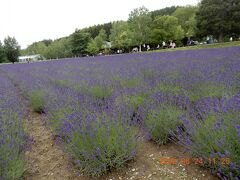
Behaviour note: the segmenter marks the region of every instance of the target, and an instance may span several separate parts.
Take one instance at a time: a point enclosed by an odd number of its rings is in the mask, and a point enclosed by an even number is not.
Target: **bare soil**
[[[68,160],[69,159],[66,155],[56,143],[52,135],[50,130],[45,126],[45,116],[31,111],[28,113],[28,117],[26,121],[26,125],[28,130],[29,135],[33,141],[32,141],[30,150],[25,152],[25,154],[27,165],[25,175],[25,179],[34,180],[57,180],[74,179],[75,174],[73,169],[71,165]]]

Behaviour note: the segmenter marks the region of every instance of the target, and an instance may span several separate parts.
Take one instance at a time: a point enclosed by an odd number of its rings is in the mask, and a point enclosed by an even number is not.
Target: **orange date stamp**
[[[204,165],[206,163],[213,165],[217,164],[226,165],[230,165],[231,161],[229,160],[231,159],[226,157],[222,158],[209,158],[206,160],[200,157],[193,158],[187,157],[180,158],[168,157],[163,157],[161,158],[160,159],[160,164],[163,165],[178,165],[176,164],[187,165],[193,164],[200,165]]]

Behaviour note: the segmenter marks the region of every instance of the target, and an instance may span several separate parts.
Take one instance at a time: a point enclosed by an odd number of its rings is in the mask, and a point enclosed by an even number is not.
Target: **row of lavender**
[[[107,57],[95,57],[29,64],[10,65],[3,67],[10,77],[17,83],[31,103],[35,111],[47,113],[49,120],[49,124],[55,134],[59,136],[66,144],[66,150],[72,154],[77,165],[85,172],[94,175],[100,175],[112,168],[120,166],[135,157],[136,151],[137,126],[144,131],[147,138],[155,141],[160,144],[164,144],[172,140],[176,140],[188,149],[192,156],[201,157],[205,160],[205,166],[209,167],[222,176],[236,178],[240,175],[240,146],[240,121],[240,101],[239,97],[240,81],[240,47],[232,47],[232,48],[169,52],[165,53],[159,53],[111,56]],[[227,165],[223,164],[218,160],[223,157],[230,157],[231,163]],[[210,164],[208,158],[215,158],[218,163]]]
[[[23,176],[24,168],[24,160],[23,153],[26,143],[26,135],[24,130],[23,121],[24,112],[25,112],[18,96],[15,88],[11,82],[7,78],[3,77],[3,75],[0,71],[0,179],[8,180],[17,179]]]

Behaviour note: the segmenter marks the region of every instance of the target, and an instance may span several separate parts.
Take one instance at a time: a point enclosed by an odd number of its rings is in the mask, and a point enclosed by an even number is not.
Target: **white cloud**
[[[18,41],[23,48],[35,41],[39,41],[43,39],[54,39],[69,35],[77,28],[81,28],[97,24],[105,23],[117,20],[126,20],[131,10],[144,5],[150,10],[155,10],[174,5],[178,5],[197,4],[198,0],[129,0],[131,1],[125,0],[103,0],[99,1],[95,0],[88,0],[84,1],[80,0],[0,0],[0,40],[2,40],[8,35],[15,36]]]

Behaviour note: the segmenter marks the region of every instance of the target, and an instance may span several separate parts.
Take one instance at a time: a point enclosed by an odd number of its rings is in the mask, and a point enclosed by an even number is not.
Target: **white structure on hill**
[[[19,56],[19,62],[26,62],[37,61],[41,59],[41,55],[39,54],[35,54],[37,55],[29,55],[23,56]]]

